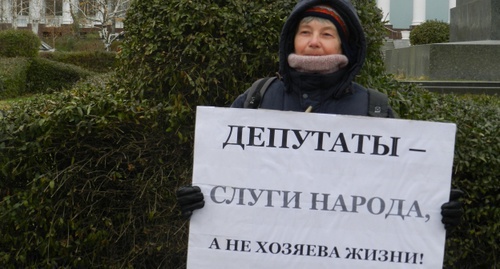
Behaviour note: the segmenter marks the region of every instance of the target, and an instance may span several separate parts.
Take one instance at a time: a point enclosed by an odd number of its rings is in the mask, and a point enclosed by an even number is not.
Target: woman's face
[[[307,22],[301,22],[295,35],[294,42],[295,53],[299,55],[310,56],[316,56],[336,54],[342,54],[341,41],[337,30],[334,24],[329,21],[313,19]]]

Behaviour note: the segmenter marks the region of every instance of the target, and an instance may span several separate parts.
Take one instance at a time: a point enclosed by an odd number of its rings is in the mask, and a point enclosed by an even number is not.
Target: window
[[[63,14],[63,0],[45,0],[45,14],[51,16],[49,15],[56,16],[62,16]]]
[[[80,6],[82,10],[82,12],[88,16],[93,16],[97,15],[100,8],[99,1],[97,0],[86,0],[80,2]]]
[[[13,3],[14,10],[18,16],[28,16],[29,14],[29,0],[14,0]]]

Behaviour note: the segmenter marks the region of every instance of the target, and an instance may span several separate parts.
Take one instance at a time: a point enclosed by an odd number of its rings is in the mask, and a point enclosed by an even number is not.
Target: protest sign
[[[381,268],[442,268],[445,238],[444,226],[441,222],[440,206],[449,200],[450,185],[456,128],[455,124],[376,118],[262,110],[198,107],[196,119],[193,183],[202,189],[206,203],[204,208],[196,211],[191,217],[187,269],[212,268]]]

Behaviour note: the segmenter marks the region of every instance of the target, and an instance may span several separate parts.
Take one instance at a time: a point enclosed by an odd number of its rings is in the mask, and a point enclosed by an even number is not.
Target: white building
[[[119,28],[123,28],[123,21],[130,2],[129,0],[0,0],[0,29],[13,28],[28,28],[39,34],[39,27],[43,28],[50,27],[59,27],[70,26],[76,21],[80,28],[106,27]]]
[[[413,26],[418,25],[428,20],[435,20],[449,22],[450,20],[450,10],[456,6],[456,0],[381,0],[377,0],[377,5],[383,12],[385,21],[395,29],[408,29]]]

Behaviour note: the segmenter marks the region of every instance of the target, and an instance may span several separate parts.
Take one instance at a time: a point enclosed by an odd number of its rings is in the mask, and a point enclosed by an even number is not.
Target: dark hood
[[[302,0],[297,3],[284,25],[280,36],[279,71],[288,90],[290,90],[290,85],[291,69],[288,64],[288,55],[293,52],[294,39],[296,28],[302,17],[303,12],[313,6],[320,5],[327,5],[333,7],[341,16],[347,25],[349,33],[349,45],[352,52],[352,56],[350,56],[349,63],[345,71],[337,83],[340,88],[347,88],[359,72],[364,62],[366,55],[366,42],[364,32],[355,9],[349,0]]]

